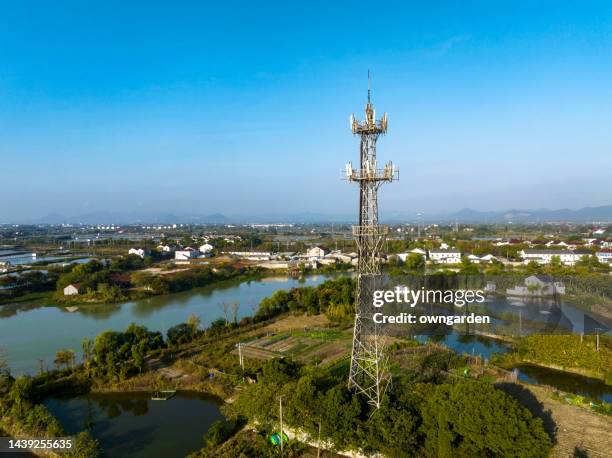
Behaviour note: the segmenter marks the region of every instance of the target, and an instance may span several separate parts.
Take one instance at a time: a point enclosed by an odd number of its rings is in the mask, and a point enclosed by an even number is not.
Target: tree
[[[81,346],[83,354],[83,361],[87,372],[89,372],[89,368],[92,356],[93,347],[93,343],[90,339],[86,338],[85,337],[82,341]]]
[[[193,340],[195,333],[193,326],[187,323],[181,323],[170,328],[167,332],[167,336],[168,344],[173,345],[177,345],[189,342]]]
[[[467,456],[507,456],[540,457],[548,456],[551,448],[551,442],[543,427],[541,419],[534,419],[529,411],[517,403],[514,399],[487,383],[468,381],[452,385],[446,384],[430,387],[421,408],[422,424],[421,431],[425,436],[425,450],[428,455],[440,457]]]
[[[232,312],[232,316],[233,324],[237,324],[237,320],[238,312],[240,305],[238,302],[235,302],[231,304]]]
[[[65,368],[71,367],[74,368],[75,354],[74,350],[68,349],[57,350],[54,362],[59,369],[61,366],[65,366]]]
[[[201,321],[199,317],[193,314],[192,314],[188,317],[187,324],[192,328],[194,333],[198,331],[201,323]]]
[[[425,267],[425,261],[424,257],[420,254],[416,253],[410,253],[407,257],[405,262],[405,266],[408,270],[417,271],[422,271]]]
[[[224,316],[226,326],[227,325],[229,324],[228,313],[230,305],[228,303],[224,302],[223,302],[218,306],[222,309]]]

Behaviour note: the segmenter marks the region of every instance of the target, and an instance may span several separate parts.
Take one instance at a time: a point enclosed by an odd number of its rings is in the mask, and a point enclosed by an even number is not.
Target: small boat
[[[152,395],[151,400],[158,401],[163,401],[167,400],[171,398],[176,394],[176,390],[161,390],[157,391],[154,391]]]

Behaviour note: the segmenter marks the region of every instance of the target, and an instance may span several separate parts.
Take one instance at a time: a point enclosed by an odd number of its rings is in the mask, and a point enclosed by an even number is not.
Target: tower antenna
[[[380,263],[382,247],[389,230],[388,226],[378,225],[378,189],[383,182],[391,182],[399,177],[398,171],[391,162],[381,168],[377,168],[376,147],[377,138],[387,132],[387,117],[386,113],[377,121],[371,101],[371,84],[370,73],[368,69],[368,103],[365,109],[365,120],[359,121],[351,116],[351,127],[353,134],[360,136],[360,165],[358,170],[353,169],[352,163],[346,164],[346,173],[348,181],[359,183],[359,224],[351,228],[358,247],[358,256],[355,315],[351,360],[348,387],[365,396],[370,404],[379,409],[384,394],[391,380],[388,364],[388,358],[384,350],[385,342],[382,326],[374,321],[373,294],[382,280]]]

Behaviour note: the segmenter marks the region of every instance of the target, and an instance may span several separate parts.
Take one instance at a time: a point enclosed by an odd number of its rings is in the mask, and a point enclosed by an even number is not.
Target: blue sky
[[[577,207],[612,204],[612,2],[439,2],[435,4],[386,1],[373,10],[371,2],[97,2],[21,2],[0,2],[0,221],[26,220],[57,212],[69,216],[99,211],[249,214],[267,213],[355,213],[357,188],[339,179],[345,161],[358,159],[358,139],[350,134],[348,119],[351,112],[361,115],[366,95],[368,67],[373,73],[373,100],[378,112],[389,112],[389,134],[379,141],[379,158],[394,161],[400,168],[400,181],[381,190],[381,211],[432,213],[470,207],[483,210]]]

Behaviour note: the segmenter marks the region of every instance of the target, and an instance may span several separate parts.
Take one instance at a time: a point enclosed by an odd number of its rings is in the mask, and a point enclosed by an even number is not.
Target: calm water
[[[300,280],[283,277],[275,277],[231,285],[201,288],[181,293],[121,304],[99,305],[88,305],[75,312],[69,312],[62,307],[21,304],[15,308],[0,307],[0,346],[5,352],[13,374],[37,373],[41,358],[47,367],[52,367],[55,353],[58,349],[69,348],[80,351],[83,338],[92,338],[105,330],[123,330],[132,322],[146,326],[150,329],[165,332],[172,326],[185,321],[192,314],[199,316],[203,326],[224,315],[220,306],[223,302],[230,303],[239,302],[238,318],[251,315],[261,300],[279,289],[289,289],[293,287],[318,285],[330,277],[317,275]]]
[[[518,378],[525,383],[548,385],[565,392],[577,394],[606,401],[612,403],[612,386],[606,385],[603,381],[575,374],[568,373],[542,367],[527,365],[518,365]],[[442,344],[450,348],[459,354],[466,354],[483,357],[489,360],[494,353],[507,353],[511,348],[503,342],[480,336],[464,335],[454,331],[449,334],[428,336],[420,335],[414,338],[423,343],[430,341]]]
[[[488,359],[495,353],[506,353],[511,349],[502,342],[480,336],[468,335],[464,335],[454,331],[448,334],[428,336],[423,335],[415,336],[415,339],[423,343],[430,341],[442,344],[452,349],[457,353],[478,356]]]
[[[157,458],[182,457],[204,446],[203,436],[213,422],[222,418],[217,400],[200,394],[184,392],[180,392],[168,401],[152,401],[147,393],[90,394],[74,398],[50,398],[44,403],[61,423],[69,434],[75,434],[85,429],[89,429],[92,435],[98,439],[103,450],[103,457],[114,458],[128,457],[135,458]]]
[[[518,366],[519,371],[518,378],[527,383],[549,385],[563,391],[599,399],[612,404],[612,386],[608,386],[601,380],[540,367],[528,365]]]

